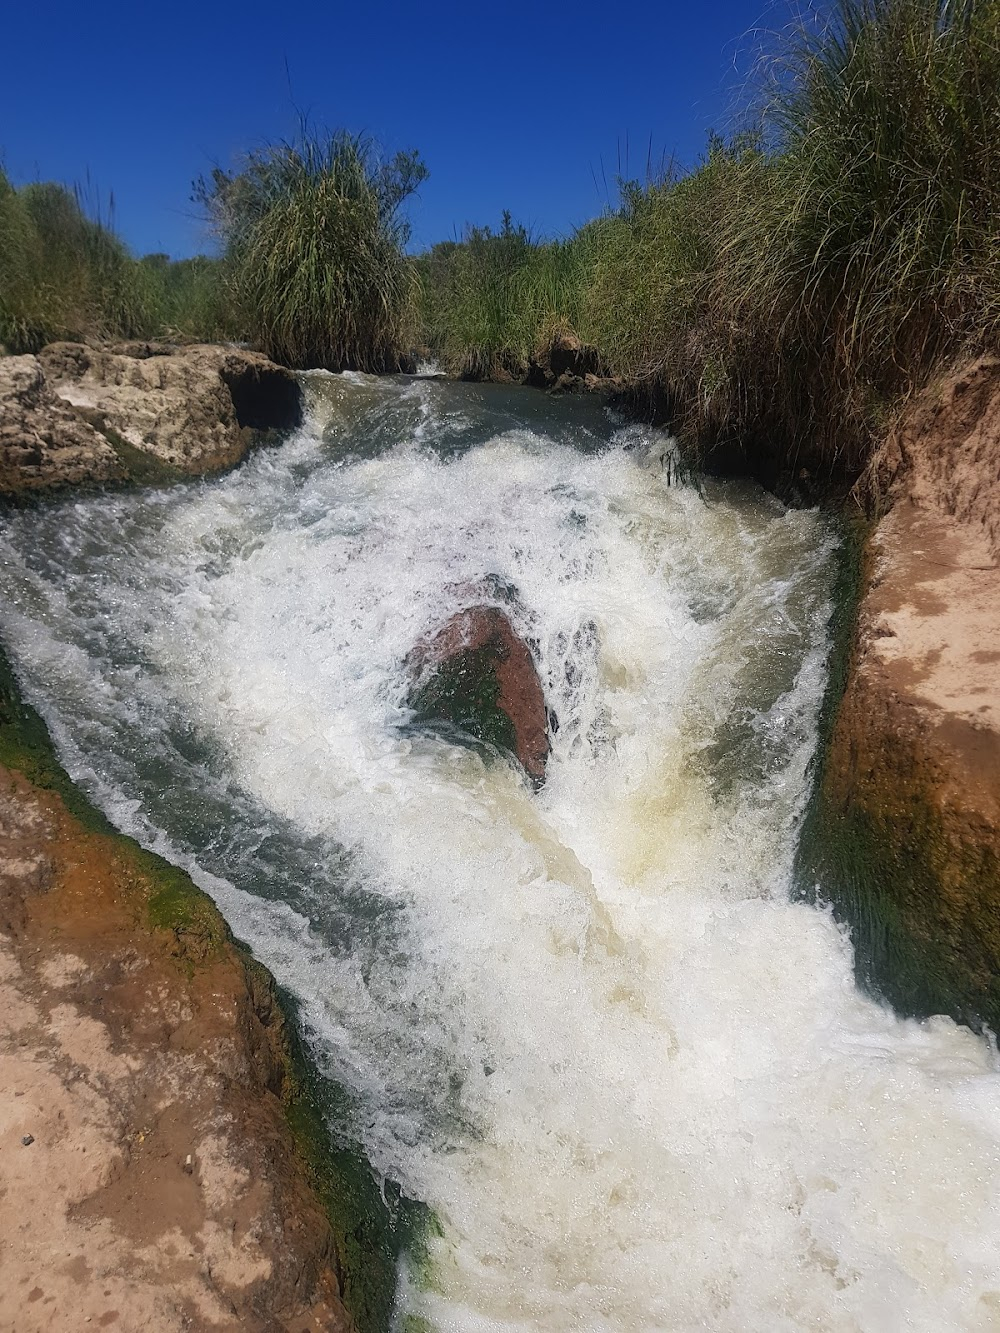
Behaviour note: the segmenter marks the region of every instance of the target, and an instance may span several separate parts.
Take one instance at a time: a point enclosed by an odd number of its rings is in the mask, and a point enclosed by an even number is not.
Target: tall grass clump
[[[109,221],[88,215],[82,191],[53,183],[33,183],[16,190],[0,171],[0,341],[12,352],[35,351],[46,342],[61,338],[135,337],[149,335],[156,322],[154,294],[141,268],[115,233]]]
[[[621,203],[615,212],[591,224],[591,260],[584,304],[584,323],[611,371],[637,394],[668,399],[676,428],[688,440],[703,440],[721,433],[738,409],[739,388],[730,317],[717,300],[723,232],[731,216],[745,207],[745,196],[755,188],[763,158],[758,136],[744,133],[728,143],[713,135],[703,160],[690,172],[667,171],[654,180],[620,183]]]
[[[414,277],[403,250],[410,232],[401,208],[428,175],[416,153],[400,153],[383,163],[370,140],[340,132],[329,136],[303,135],[297,142],[268,147],[250,154],[240,171],[232,174],[219,170],[196,184],[195,197],[205,206],[224,243],[228,290],[235,319],[264,353],[290,366],[381,371],[398,367],[414,334]]]
[[[841,455],[849,469],[862,465],[882,408],[925,376],[941,358],[994,338],[1000,318],[1000,8],[995,0],[840,0],[825,25],[797,34],[776,66],[764,115],[772,149],[725,223],[710,313],[728,320],[736,338],[742,377],[758,407],[768,391],[761,378],[771,378],[769,418],[785,435],[823,435],[828,456]]]
[[[623,188],[621,208],[594,225],[595,251],[585,306],[594,337],[613,369],[638,390],[666,397],[679,433],[708,454],[735,450],[786,469],[803,464],[855,475],[863,468],[887,411],[943,358],[996,339],[1000,317],[1000,5],[997,0],[839,0],[814,26],[785,35],[783,49],[767,68],[757,130],[727,143],[714,139],[702,164],[687,174]]]
[[[13,186],[0,168],[0,343],[14,353],[30,349],[37,339],[40,320],[32,289],[37,267],[34,251],[36,237]]]
[[[421,284],[421,315],[425,341],[449,372],[471,379],[521,378],[532,357],[556,331],[581,327],[589,261],[589,235],[578,235],[567,241],[537,242],[505,212],[498,231],[486,226],[469,228],[460,242],[442,242],[415,261]]]

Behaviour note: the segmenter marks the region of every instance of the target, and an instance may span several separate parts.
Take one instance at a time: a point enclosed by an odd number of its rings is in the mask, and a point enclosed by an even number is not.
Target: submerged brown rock
[[[442,628],[419,643],[410,657],[410,667],[418,675],[418,688],[414,703],[418,715],[442,718],[465,728],[478,738],[510,750],[535,782],[543,781],[550,746],[544,694],[531,651],[513,627],[506,613],[493,605],[475,605],[453,615]]]
[[[874,470],[890,508],[869,537],[864,555],[863,594],[844,696],[837,713],[821,789],[817,866],[825,889],[852,924],[861,971],[898,1006],[915,1013],[946,1012],[961,1020],[1000,1025],[1000,359],[984,358],[940,380],[914,401],[886,442]]]

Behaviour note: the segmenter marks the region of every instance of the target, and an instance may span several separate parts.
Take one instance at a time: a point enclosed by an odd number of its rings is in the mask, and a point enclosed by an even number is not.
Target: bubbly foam
[[[828,915],[788,897],[823,684],[832,543],[822,521],[748,491],[668,486],[662,438],[604,420],[592,408],[446,384],[312,376],[307,430],[228,478],[167,493],[106,497],[13,517],[1,544],[5,635],[72,768],[122,824],[194,869],[244,939],[299,998],[316,1062],[353,1093],[353,1129],[376,1169],[435,1210],[428,1265],[401,1272],[399,1307],[443,1330],[981,1330],[1000,1322],[997,1063],[993,1046],[947,1020],[903,1022],[856,991],[849,942]],[[488,577],[517,587],[517,626],[533,643],[557,723],[545,787],[536,796],[513,768],[409,727],[405,655]]]

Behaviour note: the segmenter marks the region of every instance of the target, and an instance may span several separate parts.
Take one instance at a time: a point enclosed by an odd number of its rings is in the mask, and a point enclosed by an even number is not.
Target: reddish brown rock
[[[503,611],[495,606],[475,605],[455,614],[440,630],[421,641],[411,655],[410,665],[419,678],[413,704],[418,716],[443,718],[462,727],[478,738],[511,750],[533,781],[542,782],[550,746],[545,698],[532,654]]]
[[[843,700],[839,706],[820,791],[819,878],[823,891],[853,926],[856,956],[862,975],[901,1009],[918,1014],[944,1012],[962,1021],[1000,1025],[1000,358],[985,357],[943,376],[908,405],[876,458],[870,480],[887,510],[867,539],[860,606]]]

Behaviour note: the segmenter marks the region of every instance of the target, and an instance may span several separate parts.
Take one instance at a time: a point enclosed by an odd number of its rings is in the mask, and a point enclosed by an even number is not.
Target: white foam
[[[163,500],[131,496],[82,504],[40,538],[37,518],[17,519],[5,544],[6,627],[24,664],[49,680],[48,711],[62,742],[125,821],[140,819],[127,781],[101,765],[102,746],[125,754],[140,728],[151,746],[177,715],[216,753],[217,772],[321,846],[350,849],[349,873],[321,859],[293,908],[203,876],[244,938],[302,1000],[318,1060],[355,1092],[358,1133],[377,1170],[432,1206],[441,1225],[428,1272],[402,1274],[399,1306],[444,1330],[984,1330],[1000,1321],[997,1062],[992,1046],[946,1020],[904,1023],[856,992],[849,943],[827,914],[789,900],[791,865],[823,683],[830,544],[821,520],[754,497],[666,486],[662,444],[629,427],[604,452],[582,453],[515,422],[460,456],[442,458],[427,448],[442,432],[473,429],[476,411],[450,385],[317,378],[310,430],[237,475]],[[487,575],[517,586],[519,628],[533,640],[558,726],[545,789],[536,797],[512,770],[407,728],[405,654]],[[364,457],[357,416],[362,404],[371,430],[399,440]],[[346,926],[348,891],[365,899]]]

